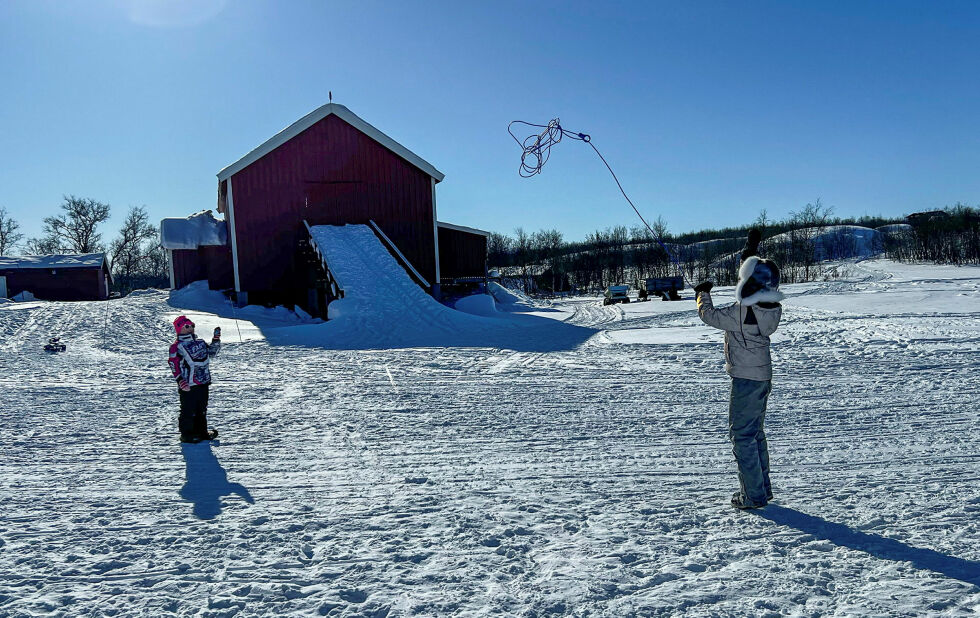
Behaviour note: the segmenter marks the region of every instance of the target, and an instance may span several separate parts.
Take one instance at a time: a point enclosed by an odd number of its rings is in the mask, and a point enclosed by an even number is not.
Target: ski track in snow
[[[106,303],[11,303],[0,305],[0,431],[0,616],[59,615],[521,615],[975,615],[980,609],[980,353],[980,269],[913,268],[867,261],[853,266],[850,280],[787,287],[784,320],[774,340],[776,378],[767,421],[776,503],[761,512],[736,512],[726,504],[737,483],[726,424],[729,381],[724,374],[721,334],[700,325],[690,301],[603,307],[594,299],[562,302],[568,323],[597,330],[586,342],[544,352],[485,347],[335,350],[238,340],[232,319],[202,316],[197,321],[200,334],[222,325],[224,345],[214,363],[209,421],[222,432],[219,444],[180,445],[176,435],[177,392],[165,366],[173,308],[164,293],[145,293],[110,302],[107,349],[101,348]],[[63,354],[45,354],[42,343],[58,334],[69,346]],[[909,294],[927,295],[935,306],[906,302]],[[656,343],[664,332],[690,340]]]

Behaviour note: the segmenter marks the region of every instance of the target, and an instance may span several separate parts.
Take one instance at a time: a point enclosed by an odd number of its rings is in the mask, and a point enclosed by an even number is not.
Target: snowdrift
[[[295,324],[310,322],[321,323],[322,320],[312,318],[304,311],[279,306],[271,308],[255,305],[250,305],[236,309],[231,302],[223,293],[209,289],[207,280],[194,282],[184,287],[169,293],[169,303],[171,307],[214,313],[222,316],[248,320],[257,323],[291,323]],[[139,296],[157,293],[165,294],[167,292],[143,291]]]
[[[495,316],[497,312],[494,297],[488,294],[475,294],[459,299],[454,305],[455,309],[469,314],[487,316]]]

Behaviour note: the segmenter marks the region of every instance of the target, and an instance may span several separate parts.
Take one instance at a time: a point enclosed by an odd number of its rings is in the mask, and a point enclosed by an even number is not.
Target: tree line
[[[565,241],[560,231],[546,228],[532,234],[519,227],[510,235],[492,231],[488,239],[488,265],[526,292],[553,293],[597,292],[612,284],[640,285],[646,278],[682,275],[690,285],[708,279],[720,285],[734,285],[737,281],[738,257],[750,228],[757,227],[764,233],[760,252],[780,264],[782,282],[791,283],[813,281],[837,275],[824,262],[856,255],[858,239],[845,229],[827,233],[829,226],[857,226],[874,229],[892,225],[897,229],[876,235],[871,251],[901,261],[926,261],[955,264],[980,263],[980,210],[959,204],[920,218],[865,216],[854,218],[835,217],[832,209],[818,200],[792,212],[784,220],[771,220],[764,209],[753,222],[740,226],[671,235],[661,217],[650,228],[618,226],[592,232],[582,241]]]
[[[914,223],[911,230],[888,235],[884,239],[883,252],[890,258],[907,262],[930,262],[959,265],[972,264],[980,264],[980,210],[957,202],[955,206],[922,214],[913,218]]]
[[[18,254],[35,255],[105,253],[112,274],[113,290],[124,294],[134,289],[154,287],[168,287],[169,274],[165,251],[160,247],[158,226],[151,224],[145,206],[131,206],[117,236],[106,244],[101,229],[111,216],[111,205],[92,199],[66,195],[59,207],[62,213],[44,218],[41,237],[25,238],[19,223],[4,208],[0,207],[0,255],[7,256]]]

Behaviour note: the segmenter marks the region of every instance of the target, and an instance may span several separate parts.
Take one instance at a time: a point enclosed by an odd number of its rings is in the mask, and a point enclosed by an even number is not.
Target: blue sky
[[[589,133],[648,220],[662,215],[672,232],[747,223],[764,208],[775,219],[819,198],[840,216],[895,215],[962,202],[980,203],[980,54],[976,46],[980,4],[973,2],[375,2],[90,0],[85,2],[9,0],[0,4],[0,202],[30,235],[39,235],[42,216],[57,214],[63,193],[112,203],[115,217],[104,232],[111,237],[130,205],[147,205],[153,220],[215,207],[216,172],[326,100],[329,89],[341,103],[446,173],[438,191],[440,219],[492,230],[559,228],[570,240],[609,226],[638,222],[594,152],[580,142],[561,142],[541,175],[529,180],[518,177],[519,150],[505,130],[514,118],[541,123],[558,116],[569,129]]]

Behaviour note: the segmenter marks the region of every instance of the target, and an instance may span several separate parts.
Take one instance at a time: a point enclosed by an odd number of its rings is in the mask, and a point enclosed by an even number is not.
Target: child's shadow
[[[980,562],[948,555],[934,550],[912,546],[897,540],[855,530],[842,524],[832,522],[796,510],[774,505],[753,512],[775,523],[791,527],[817,538],[826,540],[840,547],[845,547],[861,551],[885,560],[911,562],[915,568],[929,570],[966,583],[980,586]]]
[[[185,443],[181,445],[186,467],[186,481],[179,493],[182,498],[192,502],[194,515],[202,519],[212,519],[221,513],[222,505],[221,498],[226,495],[237,494],[250,504],[255,502],[247,489],[239,483],[229,483],[225,472],[212,451],[211,446],[207,441],[196,444]]]

